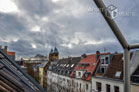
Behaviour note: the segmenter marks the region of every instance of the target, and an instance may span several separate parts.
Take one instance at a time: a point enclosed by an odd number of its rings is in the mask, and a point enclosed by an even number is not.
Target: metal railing
[[[110,15],[110,17],[106,16],[111,14],[109,12],[107,9],[102,0],[94,0],[95,3],[99,9],[103,9],[105,11],[101,11],[101,13],[108,24],[117,38],[123,48],[124,52],[124,92],[128,92],[132,91],[130,89],[130,51],[131,49],[135,49],[139,48],[139,44],[128,44],[126,40],[122,34],[120,30],[115,22]]]

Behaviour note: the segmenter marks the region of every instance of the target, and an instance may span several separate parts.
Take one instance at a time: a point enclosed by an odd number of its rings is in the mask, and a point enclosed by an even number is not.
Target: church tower
[[[49,61],[53,61],[59,59],[59,53],[57,48],[55,47],[53,50],[52,48],[49,54]]]

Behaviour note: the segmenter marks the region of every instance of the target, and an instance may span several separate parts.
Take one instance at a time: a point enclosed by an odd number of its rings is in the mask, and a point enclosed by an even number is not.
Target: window
[[[59,65],[62,66],[63,66],[63,64]]]
[[[105,67],[100,67],[98,71],[98,73],[104,73],[105,71]]]
[[[90,73],[91,72],[86,72],[84,76],[85,78],[89,78],[88,77]]]
[[[86,84],[86,90],[88,90],[88,84]]]
[[[89,66],[89,65],[88,63],[83,66],[87,67]]]
[[[101,73],[104,73],[105,69],[103,68],[101,68]]]
[[[110,92],[110,85],[106,84],[106,92]]]
[[[115,77],[118,77],[119,78],[121,74],[121,72],[116,72]]]
[[[110,63],[109,62],[109,60],[107,56],[106,58],[106,64]]]
[[[82,65],[84,64],[79,64],[80,67],[84,66]]]
[[[81,76],[81,72],[78,72],[78,76]]]
[[[119,92],[119,87],[118,86],[114,86],[114,92]]]
[[[66,65],[67,64],[64,64],[64,68]]]
[[[73,67],[75,65],[73,64],[70,66]]]
[[[104,59],[102,59],[102,64],[104,64]]]
[[[97,82],[96,83],[96,89],[99,91],[97,92],[101,92],[101,83]]]
[[[139,83],[139,77],[135,76],[132,76],[131,79],[132,82]]]

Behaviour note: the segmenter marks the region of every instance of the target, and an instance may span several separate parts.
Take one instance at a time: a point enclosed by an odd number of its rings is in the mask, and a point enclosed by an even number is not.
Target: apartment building
[[[68,57],[70,58],[65,58],[57,60],[54,62],[53,63],[49,68],[47,74],[47,79],[48,91],[53,92],[72,92],[72,85],[74,84],[71,78],[70,79],[70,74],[72,73],[74,69],[81,59],[81,57]]]
[[[123,82],[124,84],[123,77],[124,79],[123,73],[124,73],[123,69],[123,65],[124,61],[123,54],[114,54],[112,57],[112,59],[108,66],[106,70],[103,74],[99,74],[99,73],[97,70],[92,77],[92,92],[123,92],[124,90],[124,86]],[[135,53],[131,53],[131,59],[130,57],[131,66],[130,70],[131,76],[131,92],[139,92],[137,91],[139,86],[138,85],[138,80],[137,82],[138,78],[138,72],[136,72],[138,68],[139,62],[139,52],[137,51],[133,52]],[[102,66],[98,66],[99,69]]]

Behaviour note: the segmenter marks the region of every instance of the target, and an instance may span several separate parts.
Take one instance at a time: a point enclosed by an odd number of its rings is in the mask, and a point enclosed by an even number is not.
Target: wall
[[[43,68],[41,66],[39,69],[39,76],[40,80],[39,81],[41,86],[43,86]]]
[[[131,87],[131,92],[139,92],[139,84],[132,84]]]
[[[75,86],[74,84],[73,88],[74,86],[74,92],[78,92],[76,91],[81,92],[91,92],[91,82],[80,79],[77,79],[73,78]],[[86,89],[86,85],[88,85],[88,89]],[[80,86],[81,83],[81,88]]]
[[[96,82],[100,82],[102,86],[101,85],[102,88],[100,89],[104,90],[100,92],[106,92],[106,84],[109,84],[110,85],[110,89],[111,91],[109,92],[114,92],[114,86],[118,86],[119,88],[119,92],[123,92],[124,91],[123,86],[123,82],[111,80],[99,78],[94,78],[93,76],[92,81],[92,92],[97,92],[96,87]]]
[[[48,87],[48,91],[57,92],[91,92],[91,82],[86,81],[81,79],[72,78],[67,76],[59,75],[50,71],[47,72],[47,76],[48,80],[47,78],[47,83],[49,86]],[[86,90],[86,85],[88,85],[88,87]],[[80,86],[81,83],[81,88]]]

